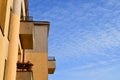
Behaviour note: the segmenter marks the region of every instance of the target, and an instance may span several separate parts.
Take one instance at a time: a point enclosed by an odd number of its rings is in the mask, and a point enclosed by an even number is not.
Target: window
[[[3,35],[4,35],[4,31],[5,23],[6,12],[7,4],[7,0],[0,0],[0,30],[1,30]]]

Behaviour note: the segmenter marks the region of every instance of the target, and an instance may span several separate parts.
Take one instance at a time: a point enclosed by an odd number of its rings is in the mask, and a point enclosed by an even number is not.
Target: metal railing
[[[49,56],[48,59],[50,61],[55,61],[56,60],[54,56]]]
[[[33,16],[21,16],[21,20],[24,21],[33,21]]]

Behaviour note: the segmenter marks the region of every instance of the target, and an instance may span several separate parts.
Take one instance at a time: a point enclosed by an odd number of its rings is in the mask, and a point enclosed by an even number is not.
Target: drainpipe
[[[25,49],[23,49],[23,56],[22,61],[24,64],[24,59],[25,53]]]

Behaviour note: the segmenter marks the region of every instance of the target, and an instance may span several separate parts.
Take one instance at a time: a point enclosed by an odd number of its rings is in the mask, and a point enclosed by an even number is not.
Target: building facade
[[[48,39],[50,23],[47,21],[35,21],[29,16],[28,5],[28,0],[0,0],[0,70],[0,80],[48,80],[48,74],[53,74],[56,68],[55,63],[56,62],[55,57],[48,57]]]

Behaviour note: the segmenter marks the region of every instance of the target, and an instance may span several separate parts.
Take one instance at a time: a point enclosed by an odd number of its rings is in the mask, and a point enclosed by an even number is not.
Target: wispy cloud
[[[66,76],[65,79],[69,79],[80,80],[78,79],[86,80],[90,80],[88,79],[93,80],[102,80],[106,79],[109,80],[113,80],[114,79],[119,80],[120,78],[118,73],[120,72],[118,70],[120,66],[119,63],[117,67],[115,66],[107,67],[99,69],[93,69],[85,70],[83,71],[79,70],[79,68],[75,70],[70,71],[72,70],[71,69],[64,71],[60,71],[60,73],[54,75],[57,76],[64,76],[65,75]],[[55,78],[59,80],[63,79],[64,80],[64,77],[57,78],[57,77]]]
[[[51,26],[49,36],[49,54],[51,55],[55,55],[57,59],[57,70],[55,71],[60,71],[55,75],[63,73],[62,72],[62,71],[66,73],[65,75],[69,76],[72,75],[77,75],[75,80],[79,80],[76,78],[81,77],[79,74],[84,75],[88,74],[89,75],[96,75],[96,73],[98,77],[100,72],[103,77],[102,73],[106,72],[107,74],[111,70],[111,72],[115,72],[112,69],[115,69],[118,65],[120,61],[120,51],[119,53],[120,45],[120,1],[118,0],[98,0],[100,1],[94,0],[90,0],[92,1],[86,0],[76,0],[78,1],[69,0],[65,1],[61,0],[52,0],[54,1],[47,0],[43,1],[40,0],[39,3],[42,2],[41,5],[35,5],[38,4],[34,2],[34,6],[36,6],[37,10],[33,11],[33,8],[30,13],[36,16],[35,19],[38,20],[48,20],[51,22]],[[99,68],[98,71],[94,69]],[[96,80],[92,78],[91,80]],[[93,70],[94,71],[89,71],[89,70]],[[104,68],[106,69],[104,72]],[[113,67],[115,68],[110,68]],[[102,71],[100,70],[103,69]]]

